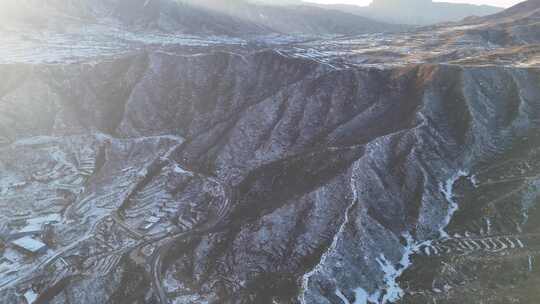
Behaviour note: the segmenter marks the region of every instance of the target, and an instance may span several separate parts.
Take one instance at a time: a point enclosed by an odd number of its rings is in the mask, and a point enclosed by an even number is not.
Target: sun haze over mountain
[[[437,2],[460,3],[479,5],[489,5],[501,7],[509,7],[518,3],[522,1],[519,0],[446,0],[442,1],[434,1]],[[362,6],[367,6],[373,1],[369,0],[309,0],[308,2],[324,4],[346,4]]]
[[[493,14],[502,10],[501,7],[486,5],[478,5],[466,3],[436,2],[429,0],[377,0],[373,1],[367,6],[351,5],[354,4],[365,4],[369,1],[347,1],[351,4],[330,4],[330,2],[339,2],[336,0],[324,0],[322,6],[340,10],[347,12],[381,21],[400,24],[423,25],[445,22],[458,21],[471,16],[483,16]]]

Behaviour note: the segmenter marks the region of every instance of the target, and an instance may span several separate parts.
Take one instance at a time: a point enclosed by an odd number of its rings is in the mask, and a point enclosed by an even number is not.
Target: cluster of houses
[[[11,271],[16,271],[16,266],[29,258],[34,258],[47,252],[48,247],[43,239],[47,237],[47,229],[52,224],[59,223],[62,217],[58,214],[50,214],[43,216],[21,220],[14,220],[0,233],[0,274]]]
[[[158,225],[161,220],[162,219],[156,216],[151,216],[147,218],[146,218],[140,226],[139,229],[145,232],[148,232]]]
[[[62,217],[58,214],[50,214],[37,217],[22,219],[15,219],[1,227],[0,232],[0,277],[15,273],[25,264],[34,259],[38,258],[42,255],[46,254],[49,248],[46,243],[50,243],[52,237],[50,228],[52,224],[59,223]],[[27,304],[32,304],[37,301],[38,295],[32,288],[24,292],[23,297]]]

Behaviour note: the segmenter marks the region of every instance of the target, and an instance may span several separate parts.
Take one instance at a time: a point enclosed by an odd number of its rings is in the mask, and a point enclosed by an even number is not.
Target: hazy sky
[[[445,0],[436,2],[448,2],[461,3],[482,4],[486,4],[503,7],[509,7],[524,0]],[[325,4],[341,3],[361,5],[368,5],[372,0],[310,0],[306,2],[324,3]]]

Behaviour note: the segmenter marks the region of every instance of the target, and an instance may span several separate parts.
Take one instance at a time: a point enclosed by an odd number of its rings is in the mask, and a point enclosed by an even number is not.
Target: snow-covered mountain
[[[244,2],[227,2],[218,10],[211,3],[102,1],[96,2],[42,2],[46,25],[52,26],[50,15],[84,28],[79,32],[25,28],[0,34],[0,304],[205,304],[414,304],[497,303],[537,304],[540,276],[540,41],[538,37],[539,0],[531,0],[496,15],[390,33],[296,36],[282,35],[269,24],[260,24],[250,12],[230,14]],[[185,35],[181,32],[221,33],[232,19],[239,28],[227,28],[234,37]],[[313,24],[299,18],[294,25],[316,32]],[[273,35],[238,37],[254,30]],[[256,5],[268,16],[272,10]]]

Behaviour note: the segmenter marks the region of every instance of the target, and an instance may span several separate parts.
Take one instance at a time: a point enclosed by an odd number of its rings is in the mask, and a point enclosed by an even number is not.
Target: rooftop
[[[46,244],[42,243],[42,242],[37,240],[30,237],[24,237],[19,239],[18,239],[11,242],[14,246],[34,254],[42,251],[46,249],[47,248]]]

